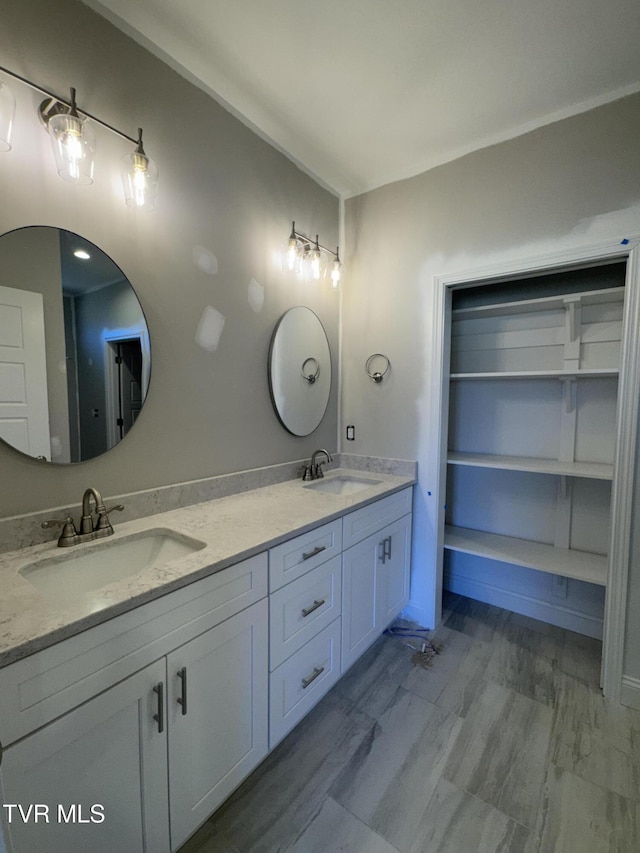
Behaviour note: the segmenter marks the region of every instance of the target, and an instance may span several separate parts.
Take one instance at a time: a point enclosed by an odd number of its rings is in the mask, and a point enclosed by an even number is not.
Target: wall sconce
[[[76,103],[76,90],[71,88],[70,102],[63,101],[52,93],[4,67],[0,67],[1,72],[27,85],[36,91],[47,96],[39,108],[39,116],[50,136],[58,174],[65,180],[80,185],[92,184],[97,141],[90,122],[98,124],[135,146],[133,153],[123,156],[122,177],[126,203],[131,207],[153,211],[158,177],[157,165],[145,153],[142,144],[142,130],[138,128],[138,138],[134,139],[89,113],[79,112]],[[15,101],[9,87],[0,81],[0,151],[11,150],[10,135],[15,109]]]
[[[326,277],[329,269],[332,286],[338,289],[341,277],[341,268],[342,264],[339,257],[339,246],[334,252],[319,243],[319,238],[317,234],[315,240],[295,230],[295,222],[292,222],[292,228],[283,257],[283,267],[285,271],[294,272],[306,281],[320,280]]]

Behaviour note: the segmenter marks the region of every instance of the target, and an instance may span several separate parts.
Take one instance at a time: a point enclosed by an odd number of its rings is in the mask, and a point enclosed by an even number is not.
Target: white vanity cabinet
[[[268,752],[267,618],[267,556],[263,553],[0,670],[0,731],[5,748],[0,773],[3,803],[49,805],[49,822],[23,822],[17,813],[9,825],[5,808],[3,818],[9,838],[9,853],[71,853],[75,851],[167,851],[177,849]],[[75,823],[60,822],[58,809],[62,807],[66,816],[74,805]],[[103,822],[92,822],[91,806],[102,806]]]
[[[25,823],[15,808],[8,823],[8,810],[4,809],[9,853],[84,853],[89,849],[94,853],[138,853],[143,850],[170,853],[169,836],[166,734],[159,734],[153,716],[158,706],[154,688],[165,680],[165,661],[158,661],[5,750],[1,766],[2,804],[21,804],[25,810],[33,803],[32,813]]]
[[[268,746],[267,601],[263,600],[178,649],[167,657],[169,773],[169,791],[171,840],[174,851],[220,805],[266,754]]]
[[[343,532],[343,602],[342,671],[346,671],[399,614],[409,601],[412,489],[408,488],[345,516]]]
[[[270,748],[274,747],[308,712],[340,677],[341,607],[342,572],[341,567],[342,519],[338,519],[292,539],[269,550],[270,600]]]

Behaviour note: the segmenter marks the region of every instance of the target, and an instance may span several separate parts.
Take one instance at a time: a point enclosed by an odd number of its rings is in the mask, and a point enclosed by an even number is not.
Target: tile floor
[[[412,665],[410,650],[398,639],[382,637],[182,849],[179,853],[499,853],[638,853],[640,849],[640,712],[607,704],[598,689],[601,643],[470,599],[449,596],[444,621],[434,635],[443,645],[430,670]]]

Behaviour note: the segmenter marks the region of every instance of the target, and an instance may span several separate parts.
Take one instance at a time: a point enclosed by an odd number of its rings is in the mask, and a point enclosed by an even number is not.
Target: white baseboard
[[[640,710],[640,679],[624,675],[622,680],[620,700],[623,705]]]
[[[603,619],[542,600],[529,597],[513,591],[509,591],[480,581],[448,572],[446,579],[445,588],[451,592],[522,614],[596,639],[603,639]]]

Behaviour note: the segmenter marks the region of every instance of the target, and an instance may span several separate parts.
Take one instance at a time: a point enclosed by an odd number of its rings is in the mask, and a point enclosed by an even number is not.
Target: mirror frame
[[[45,341],[50,347],[52,339],[57,342],[53,357],[47,349],[40,357],[45,360],[47,394],[46,409],[42,409],[42,418],[51,424],[49,434],[53,448],[49,458],[28,452],[6,438],[0,438],[0,443],[26,458],[60,466],[80,464],[103,456],[120,443],[134,426],[138,413],[132,409],[130,427],[122,435],[116,421],[117,415],[111,395],[106,393],[108,383],[115,384],[116,368],[110,362],[111,348],[127,341],[139,341],[136,373],[140,380],[140,411],[148,395],[151,376],[151,346],[148,322],[139,297],[129,278],[122,269],[107,253],[91,240],[66,228],[48,225],[23,225],[0,234],[0,238],[13,236],[17,239],[6,258],[9,264],[14,263],[14,282],[21,274],[26,281],[29,268],[21,269],[20,252],[29,251],[29,231],[34,245],[38,232],[48,232],[51,236],[50,251],[46,248],[50,243],[45,240],[44,256],[54,261],[53,251],[60,260],[60,268],[50,275],[45,261],[35,272],[35,280],[31,289],[6,287],[8,291],[15,289],[22,295],[15,300],[25,299],[31,293],[40,304],[40,323],[46,326]],[[67,281],[82,280],[82,271],[74,274],[73,265],[85,263],[74,258],[68,250],[71,266],[67,260],[66,243],[75,248],[86,248],[93,255],[98,271],[90,292],[104,290],[106,285],[118,285],[120,291],[115,294],[120,311],[110,329],[105,327],[100,335],[89,339],[91,349],[84,351],[90,371],[94,362],[104,373],[104,387],[99,379],[97,387],[105,389],[104,400],[88,402],[91,412],[103,410],[104,421],[100,429],[97,449],[85,458],[73,459],[74,434],[79,435],[81,413],[69,412],[74,387],[76,398],[82,383],[75,382],[72,389],[65,380],[59,380],[55,366],[64,375],[71,359],[77,365],[81,350],[74,347],[72,355],[68,355],[69,328],[73,329],[74,345],[76,333],[75,321],[71,320],[71,328],[67,325],[69,313],[74,314],[74,309],[69,307],[68,297],[70,292],[60,290],[58,307],[54,290],[45,286],[37,287],[37,281],[62,284],[63,270],[71,269],[71,278]],[[88,328],[99,326],[102,306],[94,301],[93,321]],[[55,459],[56,435],[60,436],[63,459]],[[25,234],[25,243],[20,246],[19,234]],[[42,448],[43,454],[47,452],[43,433]],[[63,391],[60,381],[65,385],[70,393]],[[72,286],[69,291],[76,289],[80,296],[83,291]],[[48,325],[53,320],[54,335]],[[90,378],[88,388],[95,388]]]
[[[329,343],[325,328],[316,313],[305,306],[296,306],[287,310],[279,319],[274,329],[269,348],[268,367],[269,390],[274,410],[281,424],[290,434],[300,437],[308,436],[317,429],[326,414],[330,397],[332,382],[332,361]],[[278,348],[286,344],[291,345],[292,341],[285,341],[284,335],[291,323],[295,321],[300,312],[306,312],[309,321],[315,320],[317,334],[323,336],[317,343],[325,348],[322,353],[318,352],[314,355],[308,351],[307,344],[291,355],[295,365],[288,377],[280,377],[279,383],[276,375]],[[288,402],[290,407],[292,398],[296,406],[306,405],[311,394],[323,394],[316,404],[317,408],[314,417],[303,427],[299,420],[285,410],[285,403],[278,391],[277,387],[283,380],[287,382]],[[317,365],[310,364],[313,359]],[[308,369],[303,373],[305,364]]]

